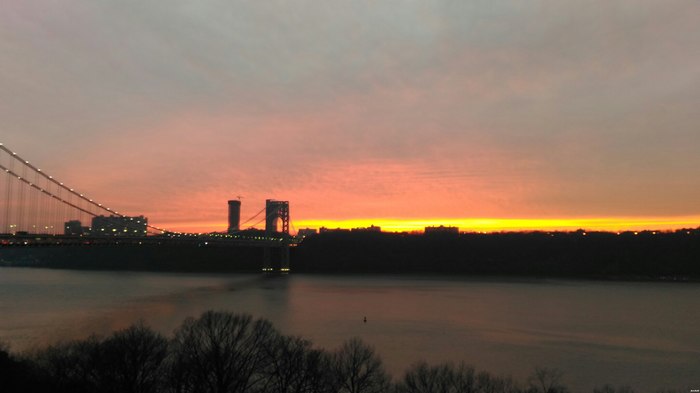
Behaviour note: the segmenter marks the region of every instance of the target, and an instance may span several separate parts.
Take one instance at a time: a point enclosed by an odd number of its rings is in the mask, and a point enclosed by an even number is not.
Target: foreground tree
[[[269,342],[269,346],[265,348],[269,362],[264,374],[264,386],[261,390],[267,393],[314,393],[331,392],[332,380],[330,376],[330,358],[326,353],[320,350],[312,349],[310,341],[298,337],[286,336],[278,336],[277,338]]]
[[[394,387],[373,349],[357,338],[349,340],[331,354],[313,348],[310,342],[298,337],[281,336],[266,320],[253,320],[250,315],[215,312],[207,312],[197,319],[187,319],[175,333],[175,337],[169,342],[159,334],[139,323],[116,333],[104,340],[95,337],[54,345],[40,351],[16,357],[0,342],[0,393],[29,392],[76,393],[111,392],[142,393],[160,392],[195,393],[206,392],[277,393],[567,393],[567,388],[561,383],[562,371],[538,367],[528,380],[530,388],[522,389],[510,378],[497,377],[487,372],[476,373],[472,367],[448,363],[432,366],[422,362],[411,367]],[[593,393],[634,393],[630,387],[605,385],[594,389]],[[679,393],[683,390],[663,390],[656,393]]]
[[[509,377],[503,377],[494,375],[488,372],[481,371],[476,378],[476,392],[483,393],[519,393],[524,391]]]
[[[1,341],[0,343],[0,392],[14,392],[19,381],[16,380],[15,371],[18,365],[9,351],[9,347]]]
[[[59,393],[63,392],[84,393],[100,392],[103,362],[100,352],[100,342],[94,335],[85,340],[66,342],[51,346],[33,355],[34,362],[43,373],[50,386],[50,391]]]
[[[452,363],[447,363],[435,366],[430,366],[423,361],[412,366],[406,373],[402,381],[395,386],[398,393],[472,393],[476,391],[476,381],[474,369],[463,364],[456,367]]]
[[[141,323],[137,323],[129,328],[116,332],[105,340],[101,340],[93,336],[85,340],[68,342],[55,345],[34,354],[30,359],[41,372],[42,379],[48,381],[51,392],[101,392],[148,393],[161,391],[163,379],[163,364],[167,351],[167,340]]]
[[[621,386],[617,388],[616,389],[613,385],[607,384],[600,387],[598,387],[594,388],[593,393],[634,393],[634,390],[630,388],[632,387],[626,386]]]
[[[188,318],[176,332],[171,347],[171,360],[169,376],[173,391],[180,393],[200,393],[250,392],[264,385],[264,372],[270,361],[264,350],[279,335],[269,322],[261,319],[253,321],[252,316],[245,314],[235,314],[209,311],[204,313],[199,319]]]
[[[563,393],[567,392],[567,388],[561,384],[561,379],[563,375],[563,372],[555,368],[544,368],[536,367],[535,370],[528,380],[530,384],[531,391],[541,393]]]
[[[42,384],[43,381],[31,361],[13,355],[9,350],[9,346],[0,341],[0,392],[5,393],[12,393],[43,392],[48,390],[48,387]]]
[[[153,393],[158,392],[163,384],[163,363],[167,354],[168,342],[164,337],[148,328],[140,322],[126,329],[115,333],[101,344],[101,360],[104,364],[100,382],[103,392],[146,393]]]
[[[384,370],[381,359],[375,353],[373,348],[365,344],[358,338],[352,338],[344,343],[337,351],[333,353],[331,363],[331,371],[334,380],[332,388],[337,392],[342,393],[383,393],[389,391],[390,383],[390,378]]]

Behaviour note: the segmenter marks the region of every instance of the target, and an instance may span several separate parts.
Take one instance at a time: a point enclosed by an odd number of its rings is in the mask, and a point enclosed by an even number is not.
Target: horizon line
[[[561,231],[574,231],[580,229],[591,231],[618,232],[635,231],[669,231],[692,228],[700,228],[700,215],[695,216],[658,216],[636,217],[596,217],[562,218],[436,218],[373,218],[347,219],[314,219],[292,220],[294,232],[300,229],[319,229],[323,227],[330,229],[343,229],[366,228],[373,226],[380,227],[382,232],[423,232],[426,227],[457,227],[460,232],[475,232],[479,233],[504,232]],[[228,224],[224,221],[204,222],[189,221],[158,225],[171,229],[186,232],[190,231],[199,233],[226,230]],[[262,229],[256,226],[252,228]]]

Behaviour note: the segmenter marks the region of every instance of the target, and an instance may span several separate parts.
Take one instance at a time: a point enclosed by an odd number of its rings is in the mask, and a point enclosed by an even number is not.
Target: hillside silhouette
[[[549,232],[437,235],[384,233],[328,232],[306,238],[293,255],[294,271],[340,273],[344,272],[425,273],[487,275],[546,276],[655,278],[680,279],[700,276],[700,230],[683,230],[661,233],[652,231],[615,233],[605,232],[587,232],[580,230],[573,232]]]

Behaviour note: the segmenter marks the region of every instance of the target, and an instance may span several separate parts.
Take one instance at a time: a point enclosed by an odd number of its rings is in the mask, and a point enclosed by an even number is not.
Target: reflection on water
[[[17,351],[59,340],[84,337],[92,333],[104,335],[140,319],[168,336],[186,317],[196,316],[209,309],[245,312],[271,320],[283,333],[301,335],[311,339],[318,346],[333,348],[349,337],[358,336],[376,347],[396,377],[412,362],[422,359],[432,362],[463,360],[479,368],[524,379],[536,365],[559,368],[565,370],[565,381],[571,388],[587,390],[604,383],[629,384],[643,391],[664,387],[684,388],[697,385],[700,359],[700,284],[586,282],[545,280],[531,281],[478,280],[438,278],[291,275],[286,277],[268,278],[255,275],[211,275],[117,272],[97,272],[2,268],[0,272],[0,337]]]

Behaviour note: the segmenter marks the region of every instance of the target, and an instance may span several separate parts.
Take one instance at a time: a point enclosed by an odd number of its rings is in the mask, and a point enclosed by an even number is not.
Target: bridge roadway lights
[[[273,268],[262,268],[263,275],[264,274],[274,274],[275,272]],[[281,268],[278,273],[281,274],[288,274],[290,273],[290,269],[288,268]]]

